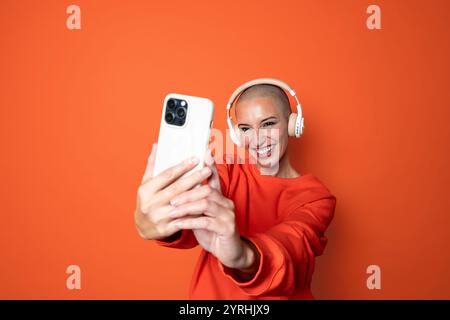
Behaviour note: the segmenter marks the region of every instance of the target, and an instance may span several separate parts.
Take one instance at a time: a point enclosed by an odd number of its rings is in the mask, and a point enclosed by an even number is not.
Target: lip
[[[265,148],[274,145],[271,143],[263,146],[256,147],[252,147],[250,148],[256,150]]]
[[[251,149],[259,155],[257,156],[265,156],[270,155],[274,147],[274,145],[272,144],[262,147],[254,148]]]
[[[259,150],[273,146],[272,144],[268,144],[270,145],[266,145],[262,147],[258,147],[256,148],[252,147],[251,149],[255,151],[259,151]]]

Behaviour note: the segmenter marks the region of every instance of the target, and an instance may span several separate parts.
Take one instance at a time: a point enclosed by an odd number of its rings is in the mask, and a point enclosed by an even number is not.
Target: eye
[[[262,126],[263,127],[267,127],[272,126],[276,124],[276,122],[272,121],[267,121],[269,122],[265,122]]]
[[[245,132],[250,129],[247,127],[241,127],[239,129],[243,132]]]

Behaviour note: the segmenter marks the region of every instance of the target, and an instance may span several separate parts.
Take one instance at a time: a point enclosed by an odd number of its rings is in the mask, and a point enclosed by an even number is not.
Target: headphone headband
[[[238,87],[231,95],[227,104],[227,118],[231,118],[230,110],[231,110],[233,104],[240,93],[249,88],[255,85],[264,84],[268,84],[276,86],[288,92],[295,99],[297,104],[296,108],[297,110],[297,114],[302,118],[302,112],[301,105],[298,98],[297,99],[296,93],[287,83],[277,79],[273,78],[259,78],[247,82]]]

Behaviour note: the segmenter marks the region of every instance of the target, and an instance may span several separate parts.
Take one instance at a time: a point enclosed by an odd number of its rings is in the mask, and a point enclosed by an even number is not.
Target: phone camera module
[[[188,107],[187,101],[179,99],[171,98],[167,101],[167,102],[165,114],[165,119],[166,123],[177,126],[182,126],[185,124],[188,110],[187,111]]]

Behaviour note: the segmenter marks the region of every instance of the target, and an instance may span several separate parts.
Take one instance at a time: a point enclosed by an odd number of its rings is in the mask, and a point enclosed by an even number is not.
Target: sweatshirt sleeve
[[[256,274],[249,280],[242,283],[235,270],[224,266],[218,259],[219,269],[247,294],[251,296],[284,296],[289,295],[300,289],[310,287],[315,264],[315,256],[322,255],[328,239],[323,234],[333,218],[336,200],[334,196],[329,196],[303,205],[299,207],[294,207],[283,221],[263,233],[258,233],[245,238],[252,242],[258,250],[260,257],[259,265]]]
[[[182,249],[188,249],[196,247],[198,243],[192,230],[181,230],[166,238],[159,240],[155,240],[157,244],[166,247]]]

